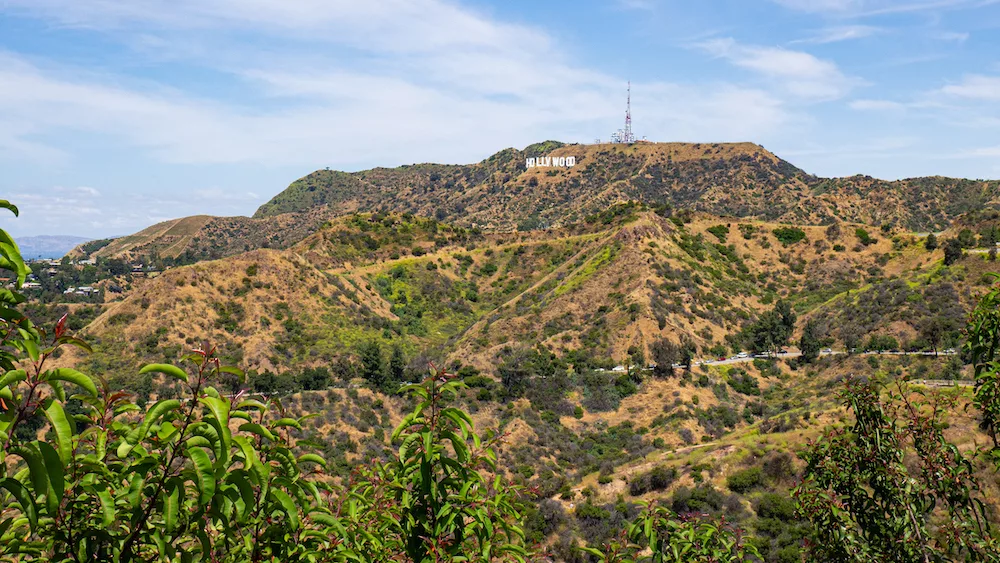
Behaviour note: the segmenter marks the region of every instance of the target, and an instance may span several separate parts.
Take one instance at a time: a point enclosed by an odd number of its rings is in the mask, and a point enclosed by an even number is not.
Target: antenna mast
[[[628,82],[627,97],[627,102],[625,118],[625,126],[612,134],[611,141],[613,143],[624,143],[626,144],[635,142],[635,137],[632,132],[630,106],[630,81]]]
[[[634,142],[634,136],[632,133],[631,125],[630,104],[630,81],[628,82],[627,97],[627,105],[625,121],[624,142],[629,143]]]

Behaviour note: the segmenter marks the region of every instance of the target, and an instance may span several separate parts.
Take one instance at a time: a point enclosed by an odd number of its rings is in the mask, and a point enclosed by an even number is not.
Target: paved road
[[[692,362],[692,367],[704,365],[713,366],[730,365],[751,362],[756,359],[789,359],[801,357],[801,352],[786,352],[786,353],[769,356],[761,356],[733,357],[722,360],[696,360]],[[878,356],[950,356],[958,354],[955,351],[939,352],[935,354],[934,352],[862,352],[854,354],[860,356],[867,356],[871,355]],[[846,351],[831,350],[819,353],[821,357],[827,356],[846,355]],[[617,366],[610,371],[619,372],[626,372],[625,366]],[[673,366],[678,369],[684,367],[679,364]]]

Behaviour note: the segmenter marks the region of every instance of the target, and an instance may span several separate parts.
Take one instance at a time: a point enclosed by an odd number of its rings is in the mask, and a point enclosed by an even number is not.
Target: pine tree
[[[393,346],[389,362],[389,383],[394,385],[402,382],[405,378],[405,372],[407,363],[402,348],[397,344]]]
[[[372,340],[362,345],[360,352],[362,367],[362,376],[367,380],[375,387],[382,388],[386,381],[386,375],[385,364],[381,344],[376,340]]]
[[[958,261],[963,256],[963,245],[956,239],[948,239],[944,245],[944,265],[949,266]]]
[[[802,361],[806,363],[811,363],[819,357],[821,346],[819,335],[819,329],[818,324],[813,320],[808,321],[803,329],[803,333],[799,343]]]

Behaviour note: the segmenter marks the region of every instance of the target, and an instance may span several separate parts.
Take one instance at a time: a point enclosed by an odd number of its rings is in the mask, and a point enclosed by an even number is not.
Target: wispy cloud
[[[657,4],[656,0],[615,0],[615,2],[619,7],[630,10],[651,10],[655,8]]]
[[[963,43],[969,39],[971,35],[967,32],[939,32],[932,34],[932,37],[939,40],[959,43]]]
[[[863,5],[863,0],[773,0],[779,4],[792,9],[810,12],[847,12],[848,10],[857,9]]]
[[[951,96],[968,99],[987,101],[1000,101],[1000,77],[996,76],[976,75],[968,75],[961,81],[955,84],[948,85],[941,89],[941,93]]]
[[[246,86],[247,95],[270,98],[266,108],[219,100],[108,76],[38,64],[11,53],[0,53],[0,123],[16,118],[47,134],[68,131],[94,132],[122,139],[169,163],[234,163],[261,161],[276,164],[325,166],[334,155],[342,168],[374,162],[385,164],[432,160],[478,160],[505,145],[522,145],[559,135],[569,140],[618,127],[624,80],[574,62],[548,34],[534,27],[500,22],[458,5],[437,0],[386,0],[365,3],[346,0],[140,0],[124,3],[101,0],[5,0],[7,8],[123,36],[171,56],[205,65]],[[788,121],[780,96],[733,84],[675,84],[654,81],[632,84],[635,113],[660,124],[671,137],[734,139],[736,135],[765,136]],[[37,157],[54,148],[16,131],[0,135],[0,156],[34,148]],[[246,33],[286,37],[280,49],[246,40]],[[655,97],[657,92],[671,92],[669,105]],[[208,30],[193,41],[187,33]],[[201,48],[198,41],[216,41]]]
[[[840,98],[864,82],[859,79],[847,76],[831,61],[820,59],[806,52],[774,47],[766,47],[740,44],[730,38],[701,42],[698,47],[715,56],[729,61],[735,65],[752,71],[770,79],[779,81],[784,90],[799,98],[817,101],[830,100]]]
[[[452,3],[429,0],[387,0],[363,3],[343,0],[139,0],[123,3],[106,0],[6,0],[3,6],[68,25],[86,27],[132,45],[142,55],[209,70],[240,89],[237,96],[213,97],[210,89],[183,89],[183,84],[164,85],[102,70],[88,70],[0,50],[0,160],[72,158],[58,141],[68,135],[97,136],[166,164],[294,166],[309,169],[330,166],[342,169],[432,161],[473,162],[507,146],[522,146],[547,138],[587,142],[620,126],[626,78],[610,75],[574,61],[552,37],[535,27],[503,23]],[[728,81],[689,83],[633,80],[632,101],[637,133],[667,139],[698,141],[765,141],[778,131],[803,120],[789,107],[785,93]],[[172,197],[116,197],[112,190],[66,192],[42,186],[2,185],[4,193],[37,194],[25,202],[42,228],[57,224],[75,208],[103,210],[101,230],[134,231],[167,214],[247,212],[260,201],[254,192],[210,186],[184,186]],[[258,38],[267,36],[282,38],[267,43]]]
[[[973,157],[995,157],[1000,158],[1000,145],[996,146],[990,147],[984,147],[972,150],[969,154]]]
[[[848,17],[867,17],[892,14],[963,9],[973,9],[992,5],[1000,2],[999,0],[849,0],[771,0],[791,9],[807,12],[823,13],[828,15]]]
[[[847,26],[837,26],[824,28],[816,31],[808,38],[792,41],[791,44],[825,44],[860,39],[886,32],[883,28],[865,25],[849,25]]]
[[[906,105],[899,102],[886,100],[864,99],[860,99],[849,102],[849,108],[862,111],[875,111],[879,112],[886,111],[902,111],[906,109]]]

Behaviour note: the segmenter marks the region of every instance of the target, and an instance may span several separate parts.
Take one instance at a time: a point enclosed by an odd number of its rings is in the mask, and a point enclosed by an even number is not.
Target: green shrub
[[[661,491],[666,489],[677,479],[677,473],[676,469],[659,466],[645,473],[631,477],[629,484],[629,493],[633,496],[639,496],[652,491]]]
[[[739,372],[731,375],[728,380],[728,384],[737,392],[746,395],[759,396],[761,393],[757,379],[751,375],[744,372]]]
[[[707,231],[712,234],[721,242],[726,242],[730,230],[728,226],[721,224],[707,228]]]
[[[772,232],[777,240],[785,246],[791,245],[806,239],[806,233],[801,229],[794,227],[781,227],[773,230]]]
[[[752,468],[743,469],[729,475],[726,480],[727,486],[731,491],[738,493],[746,493],[763,485],[764,481],[763,470],[759,467],[750,467]]]
[[[795,503],[789,496],[776,493],[765,493],[758,502],[756,508],[757,515],[761,518],[772,518],[784,521],[789,521],[795,518]]]
[[[871,245],[877,242],[877,239],[870,236],[866,229],[860,227],[855,230],[855,234],[859,241],[862,245],[867,246]]]

